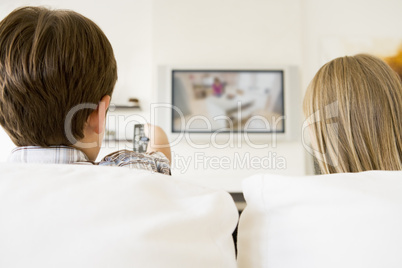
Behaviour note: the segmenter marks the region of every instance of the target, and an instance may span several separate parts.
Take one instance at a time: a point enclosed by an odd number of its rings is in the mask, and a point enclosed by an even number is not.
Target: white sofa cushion
[[[275,268],[296,268],[365,267],[402,267],[402,171],[370,171],[361,173],[298,177],[289,177],[273,175],[257,175],[244,180],[243,188],[247,206],[240,218],[238,234],[238,268],[264,267]]]
[[[238,214],[234,203],[229,194],[223,191],[211,190],[163,175],[124,168],[70,165],[58,165],[0,164],[0,267],[173,267],[235,267],[236,263],[232,235],[237,223]]]

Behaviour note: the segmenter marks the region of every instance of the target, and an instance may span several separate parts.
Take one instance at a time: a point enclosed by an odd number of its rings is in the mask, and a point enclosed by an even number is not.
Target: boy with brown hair
[[[54,163],[70,163],[94,162],[99,152],[104,134],[106,114],[117,78],[117,68],[113,50],[106,36],[96,24],[87,18],[75,12],[67,10],[51,10],[40,7],[24,7],[15,10],[0,22],[0,123],[17,147],[12,153],[9,160],[13,162]],[[151,139],[147,154],[140,154],[125,150],[117,152],[106,157],[98,164],[102,165],[110,165],[127,166],[169,174],[170,149],[168,143],[165,133],[159,127],[153,127],[146,131]],[[160,148],[156,152],[155,147]]]

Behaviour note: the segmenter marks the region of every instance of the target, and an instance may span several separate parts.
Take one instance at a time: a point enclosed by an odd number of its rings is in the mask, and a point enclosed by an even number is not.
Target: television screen
[[[172,132],[176,133],[181,132],[205,133],[217,132],[229,132],[284,133],[285,120],[284,107],[284,75],[282,70],[172,70]]]

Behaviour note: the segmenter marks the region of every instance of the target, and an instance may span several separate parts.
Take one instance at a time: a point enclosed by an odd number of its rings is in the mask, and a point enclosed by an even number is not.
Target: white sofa
[[[283,268],[355,268],[402,267],[402,171],[369,171],[360,173],[297,177],[291,177],[263,174],[246,179],[243,183],[243,189],[247,205],[240,218],[238,237],[238,268],[256,267]]]
[[[236,267],[235,251],[232,235],[238,220],[238,213],[232,198],[227,192],[212,190],[185,182],[168,176],[124,168],[74,165],[50,165],[4,164],[0,165],[0,268],[19,267],[120,267],[166,267],[170,268],[187,267]]]
[[[402,171],[389,172],[375,171],[352,174],[340,174],[320,176],[290,177],[266,174],[256,175],[244,180],[243,188],[247,206],[240,218],[238,233],[238,254],[236,262],[232,233],[237,223],[238,215],[234,202],[228,193],[209,189],[167,176],[123,168],[68,165],[12,165],[2,163],[0,167],[0,267],[165,267],[169,268],[194,267],[244,268],[263,267],[275,268],[334,267],[351,268],[402,267]]]

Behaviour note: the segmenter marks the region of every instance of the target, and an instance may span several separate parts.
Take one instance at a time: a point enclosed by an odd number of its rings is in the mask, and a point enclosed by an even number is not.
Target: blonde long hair
[[[402,85],[399,76],[383,61],[375,57],[364,54],[353,56],[348,56],[335,59],[324,65],[317,73],[308,87],[304,100],[303,108],[310,125],[310,132],[315,155],[322,173],[359,172],[369,170],[402,170]]]

